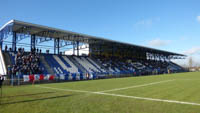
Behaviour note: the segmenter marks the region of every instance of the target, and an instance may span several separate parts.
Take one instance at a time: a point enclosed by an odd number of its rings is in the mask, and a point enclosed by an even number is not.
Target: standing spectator
[[[0,88],[1,88],[4,80],[4,76],[2,75],[0,75]]]
[[[5,49],[6,53],[8,48],[6,44]]]

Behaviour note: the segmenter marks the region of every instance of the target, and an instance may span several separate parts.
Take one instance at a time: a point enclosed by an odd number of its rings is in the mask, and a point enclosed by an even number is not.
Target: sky
[[[175,52],[187,55],[193,58],[195,62],[200,62],[200,10],[199,3],[200,5],[200,0],[0,0],[0,26],[4,25],[7,22],[12,19],[14,19],[43,25],[77,32],[110,39],[154,48],[164,50]],[[187,59],[183,61],[177,61],[180,63],[186,63]]]

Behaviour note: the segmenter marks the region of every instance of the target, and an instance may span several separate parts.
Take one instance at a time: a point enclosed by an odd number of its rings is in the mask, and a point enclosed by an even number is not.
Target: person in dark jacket
[[[2,91],[2,85],[4,80],[4,76],[2,75],[0,75],[0,87],[1,91],[0,100],[0,104],[1,104],[3,92]]]
[[[0,87],[1,89],[4,79],[3,75],[0,75]]]

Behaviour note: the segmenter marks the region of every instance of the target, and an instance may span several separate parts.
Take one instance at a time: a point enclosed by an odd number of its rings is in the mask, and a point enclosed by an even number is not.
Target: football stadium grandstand
[[[98,37],[73,32],[49,27],[15,20],[11,20],[0,28],[0,74],[5,75],[11,80],[18,79],[17,78],[24,82],[38,80],[53,80],[58,81],[77,80],[96,79],[112,77],[130,76],[149,75],[155,74],[174,73],[181,72],[185,71],[185,69],[171,61],[173,59],[184,59],[186,56],[182,54],[175,53],[137,45],[126,43],[116,41]],[[68,50],[72,52],[72,55],[67,54]],[[88,52],[81,53],[81,51],[85,51],[87,48]]]

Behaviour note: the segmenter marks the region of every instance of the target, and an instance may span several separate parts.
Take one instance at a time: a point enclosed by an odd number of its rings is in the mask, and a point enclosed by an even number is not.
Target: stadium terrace
[[[64,81],[79,80],[96,79],[114,77],[132,76],[149,75],[155,74],[174,73],[187,71],[185,69],[171,61],[173,59],[183,59],[186,57],[185,55],[152,48],[116,41],[107,39],[64,30],[54,28],[20,21],[16,20],[11,20],[0,28],[0,49],[1,47],[0,56],[0,74],[5,75],[12,80],[11,84],[21,84],[21,81],[25,82],[44,81]],[[15,79],[19,80],[15,83]]]

